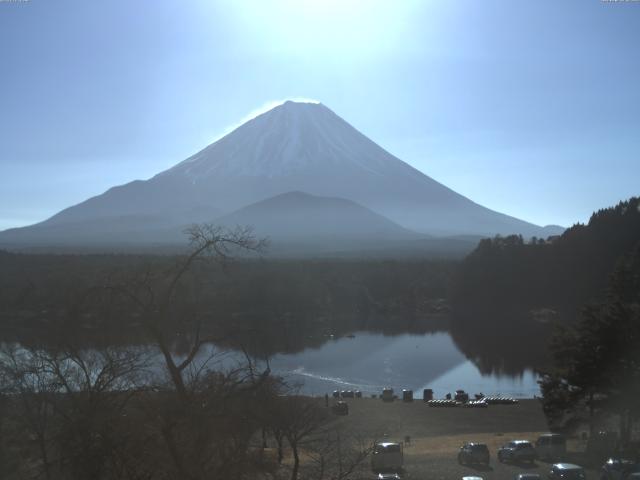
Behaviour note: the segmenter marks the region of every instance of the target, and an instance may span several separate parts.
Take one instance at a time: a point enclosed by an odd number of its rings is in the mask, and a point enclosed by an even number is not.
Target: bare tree
[[[173,346],[167,331],[185,321],[179,317],[183,314],[174,308],[179,290],[188,275],[198,263],[207,260],[215,262],[225,268],[234,260],[234,254],[245,252],[262,252],[267,244],[267,239],[256,239],[250,227],[238,227],[232,230],[208,224],[191,226],[186,232],[189,236],[190,250],[188,254],[179,258],[174,267],[167,271],[157,272],[145,271],[141,278],[119,282],[113,282],[98,289],[106,289],[128,301],[138,312],[148,333],[154,341],[162,355],[166,369],[178,395],[184,399],[189,395],[185,374],[205,344],[219,342],[223,339],[212,337],[202,337],[201,332],[201,322],[198,317],[191,327],[191,344],[187,349],[187,355],[178,359],[173,352]]]
[[[321,432],[309,448],[310,465],[308,477],[318,480],[329,478],[333,480],[346,480],[350,478],[361,478],[366,476],[370,470],[368,460],[373,450],[376,440],[363,432],[347,429],[343,422],[334,422]]]
[[[12,417],[15,423],[9,427],[10,432],[6,435],[11,437],[11,443],[18,446],[24,438],[17,438],[16,432],[22,432],[33,438],[37,445],[36,450],[40,460],[39,474],[48,480],[51,476],[51,445],[53,434],[50,427],[52,414],[51,403],[51,396],[56,393],[55,383],[43,376],[42,367],[35,357],[29,356],[27,351],[19,349],[14,345],[6,345],[0,354],[0,376],[2,380],[3,392],[14,401],[11,407],[15,413]]]
[[[145,271],[141,277],[119,282],[111,282],[105,287],[114,297],[125,301],[142,321],[145,329],[160,353],[169,383],[157,386],[163,401],[158,403],[158,395],[152,395],[147,408],[153,414],[148,417],[150,424],[156,426],[158,435],[162,440],[175,478],[192,479],[210,478],[217,475],[234,474],[241,470],[243,456],[256,425],[242,409],[251,408],[251,396],[269,376],[269,368],[257,373],[256,366],[248,356],[246,363],[227,370],[215,365],[211,356],[207,357],[204,346],[229,339],[202,334],[202,317],[193,311],[196,301],[185,302],[185,298],[197,290],[192,273],[205,261],[212,261],[226,269],[236,256],[244,252],[262,252],[267,241],[255,238],[250,228],[238,228],[231,230],[211,225],[195,225],[187,231],[190,241],[190,251],[167,271]],[[188,344],[183,355],[176,355],[172,332],[180,325],[189,333],[181,338]],[[185,318],[185,311],[191,312],[190,318]]]
[[[75,326],[100,304],[108,314],[125,315],[140,321],[155,347],[155,359],[160,358],[166,373],[163,381],[152,384],[147,377],[141,389],[136,376],[147,372],[137,349],[130,347],[80,350],[71,346],[52,351],[18,348],[6,352],[0,359],[0,374],[9,379],[6,386],[18,401],[25,442],[36,439],[39,461],[27,463],[39,471],[22,473],[50,478],[119,478],[137,480],[156,478],[169,479],[241,478],[253,469],[257,472],[261,467],[249,454],[251,440],[263,424],[253,412],[259,410],[264,399],[275,392],[269,389],[270,368],[260,368],[245,351],[245,359],[232,365],[222,365],[208,344],[230,340],[203,333],[203,317],[194,298],[198,291],[201,278],[194,274],[205,261],[213,261],[225,269],[240,252],[262,252],[267,242],[255,238],[249,228],[228,229],[202,224],[188,229],[191,245],[189,253],[178,259],[172,269],[159,268],[157,263],[134,276],[127,272],[124,277],[111,276],[104,283],[84,290],[70,301],[67,329],[71,336]],[[187,333],[180,337],[185,346],[183,353],[176,353],[176,327]]]
[[[35,440],[38,462],[26,462],[22,469],[25,474],[41,476],[47,479],[58,478],[63,474],[65,478],[114,478],[110,466],[113,462],[113,445],[121,443],[118,428],[127,404],[135,390],[137,374],[143,366],[140,353],[132,350],[111,349],[78,351],[69,349],[52,352],[41,349],[12,346],[5,348],[0,355],[0,369],[14,400],[16,427],[13,431],[16,442],[24,444],[26,449],[30,450],[31,439]]]
[[[330,414],[330,410],[324,406],[322,399],[298,395],[274,396],[263,407],[263,413],[268,421],[269,431],[278,443],[277,435],[281,435],[290,446],[293,459],[290,476],[290,480],[296,480],[300,477],[319,480],[327,479],[340,480],[363,477],[369,472],[367,461],[375,444],[375,435],[365,431],[356,431],[346,427],[345,423]],[[282,446],[279,442],[279,460],[282,460]],[[302,461],[303,456],[306,460]]]
[[[293,395],[278,397],[269,411],[273,424],[273,428],[282,432],[292,450],[293,460],[293,466],[290,479],[297,480],[300,467],[300,451],[306,441],[311,440],[327,422],[329,417],[328,411],[319,400],[315,398]]]

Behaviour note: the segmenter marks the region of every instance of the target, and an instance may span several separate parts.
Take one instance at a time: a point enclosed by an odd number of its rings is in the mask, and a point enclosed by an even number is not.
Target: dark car
[[[463,390],[456,390],[455,396],[454,399],[459,402],[465,403],[468,402],[469,398],[469,394],[467,393]]]
[[[490,456],[488,448],[486,444],[469,442],[471,443],[465,443],[460,449],[458,456],[458,462],[461,464],[489,464],[490,460]]]
[[[497,457],[500,462],[526,462],[533,463],[537,457],[536,451],[530,441],[522,440],[514,440],[502,446],[497,453]]]
[[[548,433],[540,436],[536,442],[535,447],[538,458],[545,459],[560,459],[564,457],[566,453],[566,440],[565,436],[557,433]]]
[[[585,480],[586,478],[585,472],[583,468],[579,466],[574,464],[564,463],[558,463],[553,465],[549,474],[549,480]]]
[[[631,476],[636,476],[633,474],[640,474],[640,464],[630,460],[618,458],[609,458],[602,467],[600,478],[602,480],[626,480]]]
[[[349,406],[346,402],[342,401],[338,401],[335,405],[332,406],[332,410],[334,414],[339,415],[348,415],[349,411]]]

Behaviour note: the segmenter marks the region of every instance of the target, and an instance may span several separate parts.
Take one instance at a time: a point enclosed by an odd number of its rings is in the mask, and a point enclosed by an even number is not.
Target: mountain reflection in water
[[[432,388],[437,398],[462,388],[470,393],[501,394],[522,398],[539,394],[536,374],[528,369],[518,376],[496,374],[482,375],[476,366],[459,351],[448,333],[438,333],[421,335],[405,334],[390,336],[375,333],[357,332],[354,338],[343,337],[329,341],[318,348],[310,348],[295,354],[279,354],[269,360],[273,372],[283,376],[291,383],[302,382],[301,391],[308,394],[321,395],[337,390],[360,390],[365,394],[380,393],[383,387],[392,387],[398,392],[404,388],[413,389],[417,397],[421,397],[423,388]]]

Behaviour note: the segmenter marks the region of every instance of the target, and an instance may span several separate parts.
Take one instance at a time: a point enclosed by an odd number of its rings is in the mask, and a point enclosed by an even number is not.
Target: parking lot
[[[420,479],[457,479],[470,475],[499,480],[513,479],[517,474],[525,472],[538,473],[545,479],[551,467],[551,463],[537,461],[532,464],[501,464],[496,457],[497,448],[511,440],[520,439],[535,441],[539,435],[549,430],[539,402],[535,400],[523,400],[514,405],[492,405],[484,409],[473,409],[460,407],[448,408],[431,408],[419,400],[409,403],[401,402],[385,403],[377,399],[348,399],[350,415],[340,418],[351,428],[356,429],[376,438],[404,443],[405,474],[403,478]],[[489,467],[458,465],[457,454],[460,446],[467,441],[487,443],[491,457]],[[581,464],[585,461],[582,451],[585,447],[578,439],[569,439],[567,446],[568,452],[565,460]],[[599,476],[596,468],[587,469],[587,480],[597,480]]]

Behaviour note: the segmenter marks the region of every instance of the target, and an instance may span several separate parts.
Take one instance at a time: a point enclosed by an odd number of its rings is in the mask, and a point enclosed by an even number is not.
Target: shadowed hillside
[[[582,307],[603,295],[609,277],[614,270],[617,261],[640,243],[640,198],[634,197],[615,206],[594,212],[587,225],[578,224],[570,228],[562,236],[526,241],[520,236],[499,237],[481,240],[477,248],[461,263],[453,282],[452,299],[455,315],[453,325],[454,337],[463,350],[483,358],[485,369],[530,365],[542,364],[549,358],[544,346],[554,322],[566,323],[575,321]]]

